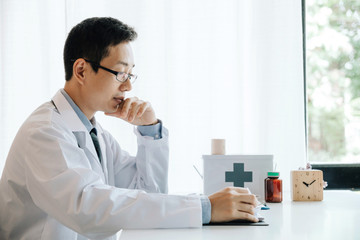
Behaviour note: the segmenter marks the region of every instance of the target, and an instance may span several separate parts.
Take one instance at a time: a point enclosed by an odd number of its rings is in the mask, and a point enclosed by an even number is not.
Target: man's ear
[[[77,82],[81,85],[83,85],[85,81],[86,77],[86,72],[88,65],[87,65],[85,60],[81,58],[80,58],[76,60],[73,65],[73,75]]]

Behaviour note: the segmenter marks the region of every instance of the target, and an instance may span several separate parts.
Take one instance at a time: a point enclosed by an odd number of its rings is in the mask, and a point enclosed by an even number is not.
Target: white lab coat
[[[0,239],[50,239],[54,240],[91,239],[114,239],[117,232],[124,228],[177,228],[200,227],[202,223],[201,204],[198,196],[177,196],[167,195],[168,147],[168,134],[166,128],[162,130],[162,139],[156,140],[142,136],[135,128],[138,144],[137,157],[132,157],[126,152],[122,150],[114,138],[96,122],[102,154],[102,163],[99,162],[91,137],[83,124],[60,91],[54,97],[52,102],[45,103],[32,113],[20,129],[11,147],[2,176],[0,184]]]

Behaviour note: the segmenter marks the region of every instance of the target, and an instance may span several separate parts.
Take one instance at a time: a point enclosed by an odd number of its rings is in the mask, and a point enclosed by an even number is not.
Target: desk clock
[[[295,170],[291,172],[291,179],[292,201],[323,201],[323,172],[320,170]]]

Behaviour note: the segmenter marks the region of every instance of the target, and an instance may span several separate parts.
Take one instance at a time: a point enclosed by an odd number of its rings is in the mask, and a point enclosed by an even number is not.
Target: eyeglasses
[[[102,66],[95,62],[90,60],[88,60],[84,58],[85,61],[90,63],[96,66],[113,74],[116,76],[116,80],[122,83],[126,82],[128,79],[132,85],[133,84],[137,78],[138,76],[133,74],[129,74],[124,72],[118,72],[107,68]]]

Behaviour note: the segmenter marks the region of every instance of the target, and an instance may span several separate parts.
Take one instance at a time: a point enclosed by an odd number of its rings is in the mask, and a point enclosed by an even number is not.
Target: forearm
[[[167,193],[168,189],[168,169],[169,157],[168,136],[168,132],[166,128],[161,127],[161,131],[162,135],[161,139],[152,139],[145,136],[139,136],[140,132],[135,130],[136,135],[137,133],[138,149],[136,159],[136,163],[138,174],[136,181],[136,188],[145,190],[149,192],[154,192]]]
[[[118,187],[136,189],[141,189],[150,192],[167,193],[168,165],[169,158],[168,137],[168,133],[166,128],[162,127],[160,129],[162,137],[155,140],[154,137],[147,136],[143,136],[138,129],[135,129],[135,133],[137,137],[138,149],[136,157],[132,157],[126,152],[121,150],[119,146],[116,144],[113,151],[115,152],[116,159],[114,167],[115,169],[116,186]]]

